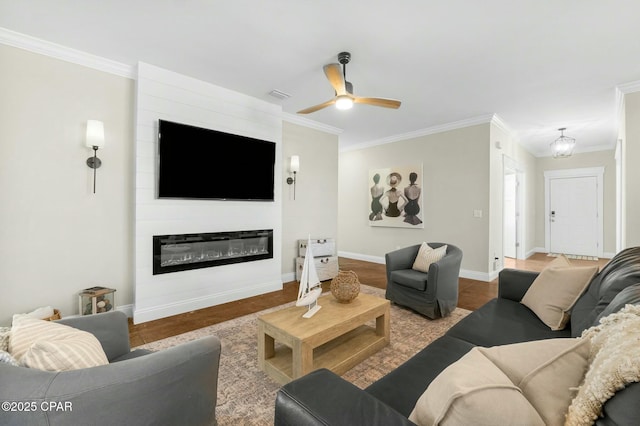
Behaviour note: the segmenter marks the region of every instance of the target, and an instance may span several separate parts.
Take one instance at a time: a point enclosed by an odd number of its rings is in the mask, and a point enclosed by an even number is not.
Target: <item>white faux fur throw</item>
[[[581,338],[591,338],[590,366],[580,387],[568,410],[565,426],[592,425],[601,414],[604,403],[618,391],[630,383],[640,381],[640,306],[632,305],[627,305],[618,312],[601,319],[600,324],[584,331]]]

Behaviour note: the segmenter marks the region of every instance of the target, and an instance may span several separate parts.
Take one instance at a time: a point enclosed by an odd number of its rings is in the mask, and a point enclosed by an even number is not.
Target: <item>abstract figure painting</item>
[[[422,165],[400,167],[373,169],[369,171],[369,186],[368,190],[370,203],[369,208],[369,226],[415,228],[424,228],[422,202]]]

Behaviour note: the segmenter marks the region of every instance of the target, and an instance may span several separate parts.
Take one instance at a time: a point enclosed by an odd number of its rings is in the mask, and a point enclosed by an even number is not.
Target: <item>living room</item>
[[[612,139],[601,142],[602,149],[577,152],[567,159],[552,159],[549,154],[535,155],[523,147],[501,110],[476,109],[476,113],[455,120],[416,125],[389,133],[343,147],[343,128],[286,112],[284,103],[256,98],[140,56],[133,62],[91,53],[88,45],[67,46],[61,39],[48,40],[45,33],[22,31],[7,20],[22,12],[4,3],[0,8],[0,48],[2,108],[0,132],[0,189],[5,201],[0,210],[3,296],[0,306],[0,325],[10,325],[12,315],[51,304],[64,316],[78,315],[78,291],[93,286],[114,287],[117,305],[138,323],[273,291],[294,280],[298,240],[309,236],[335,238],[339,256],[383,264],[385,253],[422,241],[447,241],[462,248],[464,255],[459,276],[485,282],[495,279],[503,265],[503,157],[512,158],[524,175],[522,257],[546,250],[544,171],[604,167],[602,257],[611,257],[623,248],[640,245],[640,172],[633,166],[640,158],[640,74],[637,69],[626,70],[627,79],[609,82],[610,107],[606,119],[616,124]],[[270,140],[276,143],[275,201],[266,204],[222,201],[168,201],[154,199],[154,150],[157,143],[157,120],[164,118]],[[159,233],[236,231],[241,229],[274,229],[274,257],[257,267],[212,268],[184,273],[174,281],[151,275],[151,236]],[[419,163],[422,167],[424,228],[406,229],[370,226],[366,219],[369,214],[369,169]],[[86,121],[93,118],[104,122],[106,145],[96,152],[104,164],[94,171],[84,164],[93,153],[85,144]],[[332,94],[321,73],[322,60],[341,51],[331,46],[331,53],[318,53],[320,79],[304,83],[316,86],[320,98],[302,99],[305,107]],[[184,112],[185,93],[209,93],[198,113]],[[301,159],[295,186],[287,184],[289,159],[296,154]],[[373,110],[370,122],[394,122],[396,111]],[[625,150],[621,160],[615,155],[618,139]],[[385,52],[372,61],[394,62]],[[220,68],[233,68],[233,58],[225,58]],[[164,99],[150,107],[141,100]],[[631,47],[624,46],[629,57],[637,56]],[[242,158],[232,160],[242,172]],[[286,59],[279,62],[284,69],[291,66]],[[388,87],[391,96],[398,82]],[[356,90],[365,90],[364,81]]]

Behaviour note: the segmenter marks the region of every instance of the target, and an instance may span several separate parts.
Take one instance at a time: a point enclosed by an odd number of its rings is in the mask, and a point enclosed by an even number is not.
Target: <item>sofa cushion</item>
[[[622,289],[640,282],[640,247],[632,247],[624,250],[615,255],[603,268],[601,272],[595,277],[587,290],[576,303],[571,313],[571,330],[574,337],[580,336],[582,332],[592,326],[597,325],[597,318]]]
[[[518,388],[495,364],[475,348],[468,353],[437,376],[419,399],[408,419],[421,426],[442,425],[468,425],[472,424],[485,425],[493,424],[500,425],[524,424],[529,425],[545,425],[544,421]]]
[[[597,266],[576,267],[572,265],[566,257],[561,255],[548,264],[536,278],[520,302],[529,308],[547,325],[553,330],[563,330],[568,322],[570,310],[587,287],[598,270]]]
[[[100,343],[91,333],[53,322],[28,318],[20,320],[13,325],[10,341],[10,352],[23,366],[51,371],[64,371],[91,367],[108,364],[108,360]]]
[[[490,301],[460,321],[447,331],[446,335],[462,339],[475,345],[486,346],[494,346],[528,341],[562,337],[571,337],[568,329],[556,331],[552,330],[538,319],[532,311],[520,303],[507,299],[497,298]]]
[[[614,297],[614,298],[601,313],[597,316],[595,323],[599,324],[601,319],[619,311],[624,308],[627,304],[638,305],[640,304],[640,282],[624,289]]]
[[[427,283],[427,274],[413,269],[407,269],[403,270],[396,270],[391,272],[391,279],[394,283],[420,291],[425,291]]]
[[[442,259],[446,254],[447,249],[447,245],[444,245],[437,248],[433,248],[425,242],[423,242],[420,247],[417,255],[413,264],[412,269],[426,273],[428,273],[430,265]]]
[[[473,348],[472,344],[452,337],[444,336],[434,341],[400,366],[366,388],[365,391],[393,408],[405,416],[408,417],[419,398],[433,379],[442,371],[452,363],[456,361]]]

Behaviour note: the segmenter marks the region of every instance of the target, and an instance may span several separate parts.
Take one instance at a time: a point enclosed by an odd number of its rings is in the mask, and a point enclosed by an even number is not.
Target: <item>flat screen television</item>
[[[274,173],[276,144],[272,142],[159,119],[159,143],[158,198],[234,200],[274,201]]]

